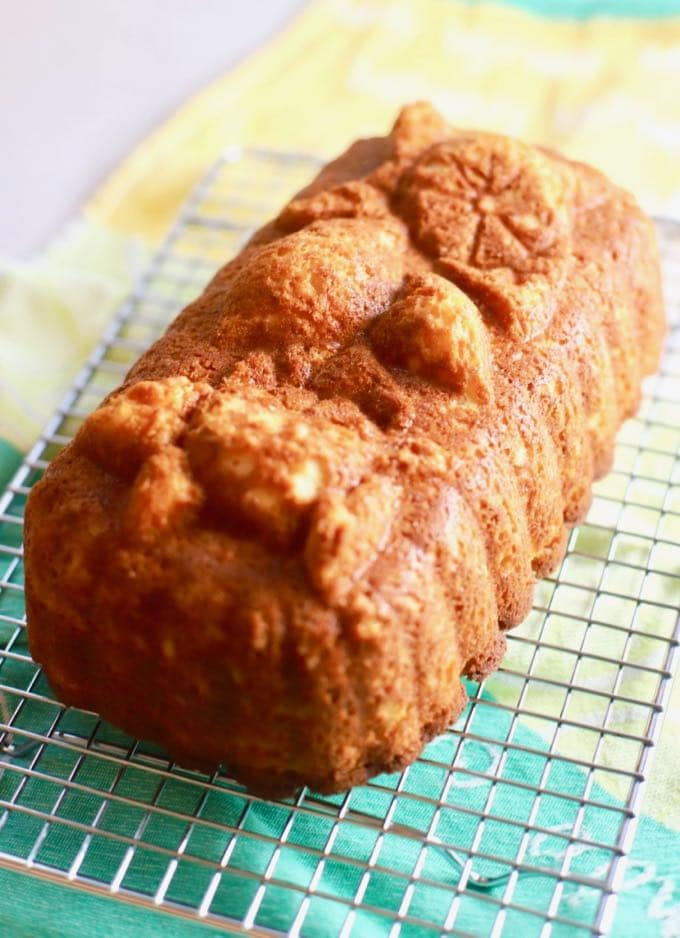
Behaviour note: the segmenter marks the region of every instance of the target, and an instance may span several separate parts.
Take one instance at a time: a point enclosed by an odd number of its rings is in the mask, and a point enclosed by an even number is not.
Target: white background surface
[[[189,96],[240,61],[283,27],[303,4],[301,0],[17,0],[0,0],[0,255],[23,258],[40,249],[125,155]]]

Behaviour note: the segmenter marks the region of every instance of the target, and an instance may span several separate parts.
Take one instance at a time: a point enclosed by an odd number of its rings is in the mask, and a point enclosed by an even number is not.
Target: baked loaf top
[[[593,479],[608,469],[618,424],[637,409],[641,377],[656,367],[664,328],[654,231],[632,198],[591,169],[507,137],[453,129],[428,104],[405,107],[388,137],[358,141],[251,239],[132,369],[122,387],[88,418],[72,445],[56,459],[28,502],[26,551],[30,646],[63,700],[98,710],[132,732],[161,741],[179,760],[208,767],[220,762],[258,790],[288,791],[304,783],[335,790],[413,759],[426,739],[444,728],[465,704],[459,675],[481,676],[496,665],[504,645],[499,629],[521,621],[529,609],[535,577],[553,569],[564,551],[566,527],[584,516]]]

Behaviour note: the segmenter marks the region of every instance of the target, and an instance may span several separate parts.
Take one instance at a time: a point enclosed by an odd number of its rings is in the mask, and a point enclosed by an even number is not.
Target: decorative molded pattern
[[[544,328],[550,319],[567,267],[570,251],[572,173],[537,151],[513,139],[486,134],[461,136],[428,148],[405,175],[400,186],[400,206],[418,244],[436,261],[439,269],[492,308],[512,337],[527,340]]]
[[[467,398],[479,404],[487,404],[493,398],[489,343],[485,325],[477,307],[458,287],[436,274],[425,274],[412,277],[406,281],[404,293],[376,323],[371,333],[373,344],[383,358],[448,389],[460,392]]]

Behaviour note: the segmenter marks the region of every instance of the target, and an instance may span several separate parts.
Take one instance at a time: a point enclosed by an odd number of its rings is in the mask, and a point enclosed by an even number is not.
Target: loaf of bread
[[[186,767],[224,770],[259,793],[287,794],[304,785],[332,792],[406,765],[459,715],[466,700],[460,677],[482,678],[499,664],[506,630],[526,617],[536,578],[554,569],[563,555],[567,531],[589,507],[592,482],[609,468],[618,426],[637,409],[642,377],[656,368],[665,327],[654,229],[633,199],[590,168],[504,136],[453,129],[427,104],[406,106],[388,137],[357,141],[218,272],[200,297],[184,310],[53,462],[27,501],[25,554],[30,648],[61,701],[96,712],[133,735],[156,741]]]

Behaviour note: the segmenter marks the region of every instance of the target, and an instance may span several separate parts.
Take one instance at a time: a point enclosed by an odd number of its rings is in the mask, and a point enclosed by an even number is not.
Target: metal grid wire
[[[481,684],[467,684],[471,702],[455,727],[429,745],[418,762],[398,775],[383,776],[342,796],[322,798],[304,790],[293,802],[263,802],[220,773],[208,777],[171,764],[154,746],[127,738],[92,714],[61,707],[28,652],[24,620],[21,530],[25,497],[50,460],[73,435],[88,412],[120,381],[129,366],[251,231],[312,175],[317,162],[308,156],[237,150],[229,152],[200,185],[150,269],[118,314],[0,501],[0,865],[232,930],[312,935],[541,934],[595,935],[608,930],[623,871],[620,860],[631,847],[648,754],[657,736],[678,639],[680,576],[680,226],[659,221],[672,328],[662,371],[648,382],[640,413],[620,432],[614,471],[598,485],[588,521],[572,532],[567,555],[558,574],[539,583],[533,613],[511,636],[503,668]]]

